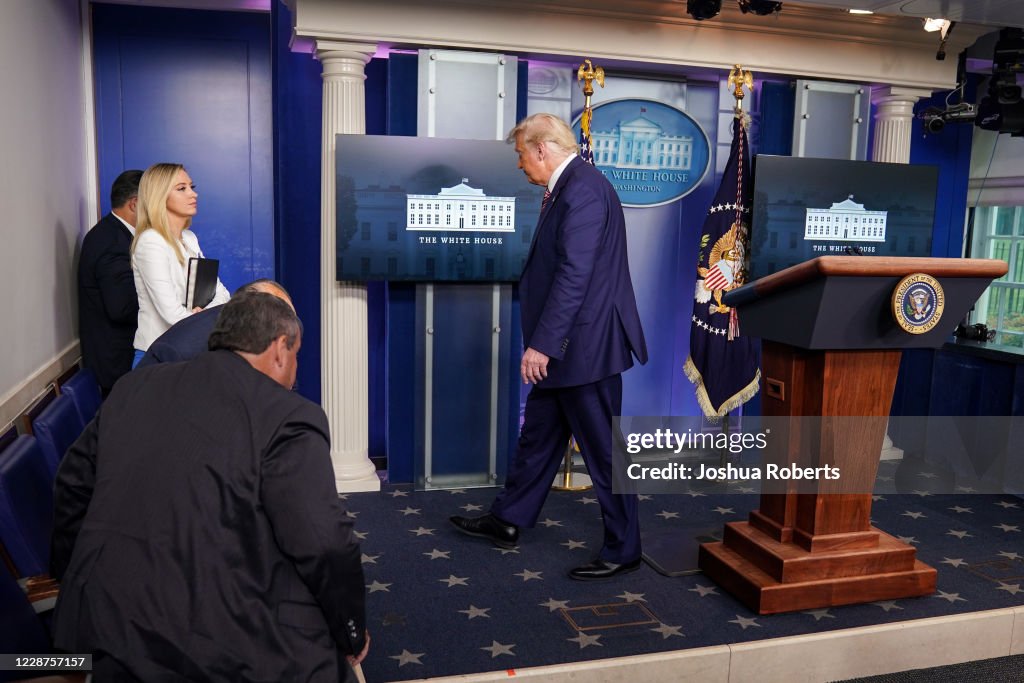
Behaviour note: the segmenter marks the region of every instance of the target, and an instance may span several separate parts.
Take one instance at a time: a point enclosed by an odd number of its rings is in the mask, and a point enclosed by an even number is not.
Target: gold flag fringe
[[[695,392],[700,407],[706,418],[716,420],[724,416],[752,398],[759,392],[760,369],[756,370],[755,376],[751,382],[725,401],[717,408],[712,405],[705,386],[703,377],[692,361],[692,357],[688,357],[684,365],[683,370],[687,377],[695,386]]]

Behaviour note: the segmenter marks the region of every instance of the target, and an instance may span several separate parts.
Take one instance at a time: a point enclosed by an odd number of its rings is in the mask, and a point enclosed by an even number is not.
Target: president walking
[[[647,362],[647,351],[628,266],[624,214],[616,192],[599,170],[578,157],[575,137],[564,121],[550,114],[535,114],[523,120],[509,133],[507,141],[515,144],[520,167],[531,183],[545,187],[544,201],[535,235],[519,284],[524,351],[521,363],[522,381],[534,385],[528,395],[517,451],[509,467],[506,483],[486,515],[473,518],[454,516],[450,520],[462,533],[489,540],[500,547],[516,547],[520,527],[534,527],[571,435],[575,435],[593,482],[604,519],[604,540],[596,559],[569,572],[571,578],[581,580],[605,579],[639,568],[642,559],[636,495],[612,493],[613,416],[621,414],[622,372],[632,367],[634,355],[641,363]]]

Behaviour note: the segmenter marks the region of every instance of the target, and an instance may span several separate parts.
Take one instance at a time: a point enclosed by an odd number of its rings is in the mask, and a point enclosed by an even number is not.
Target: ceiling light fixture
[[[874,12],[870,10],[850,8],[847,12],[851,14],[862,15],[870,15],[874,13]]]
[[[718,15],[721,10],[722,0],[687,0],[687,11],[695,20],[700,21],[712,18]]]
[[[740,10],[744,13],[752,12],[761,16],[780,12],[782,7],[782,3],[770,0],[738,0]]]
[[[941,18],[926,18],[924,21],[924,30],[927,32],[933,32],[940,31],[944,32],[948,31],[951,22],[947,19]]]

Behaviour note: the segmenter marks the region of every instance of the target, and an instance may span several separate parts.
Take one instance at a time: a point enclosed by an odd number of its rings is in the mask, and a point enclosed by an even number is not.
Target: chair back
[[[18,653],[31,653],[44,654],[52,651],[52,646],[45,627],[15,577],[0,566],[0,644],[5,652]],[[32,674],[0,671],[0,681],[11,681],[24,679]]]
[[[50,542],[53,524],[53,482],[36,438],[24,434],[0,454],[0,539],[19,576],[33,576],[48,573]]]
[[[60,393],[71,398],[81,418],[83,425],[89,423],[95,415],[102,401],[100,389],[94,374],[89,368],[82,368],[59,386]]]
[[[32,432],[36,438],[46,461],[51,479],[56,477],[57,468],[67,450],[83,431],[84,424],[71,398],[66,395],[59,395],[32,421]]]

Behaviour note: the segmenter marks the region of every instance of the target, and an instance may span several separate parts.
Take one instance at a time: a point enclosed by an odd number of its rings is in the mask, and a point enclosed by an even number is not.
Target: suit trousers
[[[538,385],[532,388],[526,402],[525,417],[514,458],[509,468],[505,486],[492,504],[491,513],[509,523],[525,527],[534,527],[562,460],[571,435],[575,436],[592,481],[604,521],[604,540],[599,556],[606,561],[620,564],[639,559],[641,554],[637,496],[633,494],[612,494],[612,473],[613,417],[621,414],[622,379],[619,373],[592,383],[570,387],[545,389]]]

